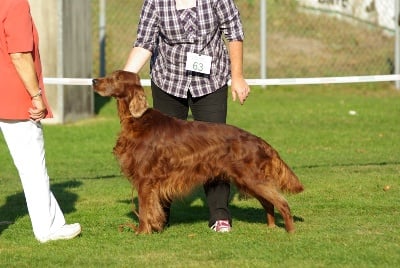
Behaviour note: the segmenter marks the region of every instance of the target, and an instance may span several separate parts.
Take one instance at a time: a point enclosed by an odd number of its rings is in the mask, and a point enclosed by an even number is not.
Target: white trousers
[[[50,189],[49,177],[47,172],[45,160],[45,152],[42,125],[41,124],[30,120],[26,121],[18,121],[0,120],[0,128],[8,147],[20,177],[24,192],[28,210],[31,221],[34,234],[37,239],[45,238],[65,224],[65,218],[53,194]]]

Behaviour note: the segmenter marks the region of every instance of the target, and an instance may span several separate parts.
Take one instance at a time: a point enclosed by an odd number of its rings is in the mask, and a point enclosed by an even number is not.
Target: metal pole
[[[267,53],[267,36],[266,38],[267,32],[267,6],[266,1],[268,0],[260,0],[260,6],[261,4],[260,11],[260,52],[261,56],[260,67],[260,73],[261,79],[266,79],[267,75],[266,61]]]
[[[261,4],[260,13],[260,37],[261,63],[260,61],[261,66],[260,71],[261,79],[263,79],[267,78],[267,0],[260,0]]]
[[[57,43],[57,77],[64,77],[64,57],[65,59],[64,50],[63,34],[64,28],[64,24],[63,26],[64,21],[63,16],[64,18],[64,0],[59,0],[57,7],[58,30]],[[65,116],[64,101],[64,85],[59,84],[56,86],[57,90],[57,109],[58,115],[57,113],[56,120],[60,123],[64,123]]]
[[[106,74],[106,0],[99,0],[99,6],[100,4],[99,11],[99,50],[100,56],[99,54],[99,59],[100,69],[99,67],[100,76],[105,76]]]
[[[396,36],[395,41],[395,74],[400,74],[400,0],[394,0],[395,2],[395,32]],[[396,82],[396,87],[399,91],[400,89],[400,82],[398,79]]]

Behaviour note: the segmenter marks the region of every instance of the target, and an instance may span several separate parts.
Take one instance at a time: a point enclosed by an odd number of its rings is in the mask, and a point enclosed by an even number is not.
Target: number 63
[[[193,64],[193,70],[199,71],[199,72],[203,71],[203,63],[195,62]]]

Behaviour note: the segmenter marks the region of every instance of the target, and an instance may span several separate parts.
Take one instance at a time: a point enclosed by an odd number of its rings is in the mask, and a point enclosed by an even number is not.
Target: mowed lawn
[[[286,234],[281,216],[277,213],[278,228],[267,229],[264,210],[255,199],[240,196],[233,186],[230,207],[234,219],[233,232],[224,234],[213,233],[207,228],[208,210],[202,189],[196,190],[189,196],[173,203],[171,226],[161,233],[137,236],[128,228],[118,229],[122,223],[139,223],[131,208],[137,206],[137,196],[120,172],[112,151],[119,128],[115,101],[96,97],[98,114],[94,118],[66,125],[44,125],[48,170],[51,177],[51,187],[64,211],[68,222],[80,222],[83,229],[81,237],[68,241],[56,241],[45,244],[38,243],[33,236],[20,182],[4,141],[0,137],[0,267],[399,267],[400,260],[400,92],[387,83],[352,85],[333,85],[254,87],[245,105],[229,102],[228,122],[262,137],[278,150],[281,156],[293,169],[305,186],[305,191],[297,195],[286,195],[294,215],[296,230],[295,234]]]

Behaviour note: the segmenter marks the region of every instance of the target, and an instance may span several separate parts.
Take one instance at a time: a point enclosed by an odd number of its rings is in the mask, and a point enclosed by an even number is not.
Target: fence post
[[[400,74],[400,1],[398,0],[394,0],[395,2],[395,36],[396,34],[395,41],[395,72],[396,74]],[[400,89],[400,82],[398,79],[396,82],[396,87],[399,91]]]
[[[99,59],[100,67],[99,65],[100,76],[105,76],[106,74],[106,0],[99,0],[99,6],[100,4],[99,11],[99,50],[100,56],[99,54]]]
[[[261,4],[260,11],[260,50],[261,58],[260,65],[260,73],[261,79],[266,79],[267,75],[266,59],[267,55],[267,36],[266,38],[267,30],[267,7],[266,0],[260,0]]]

